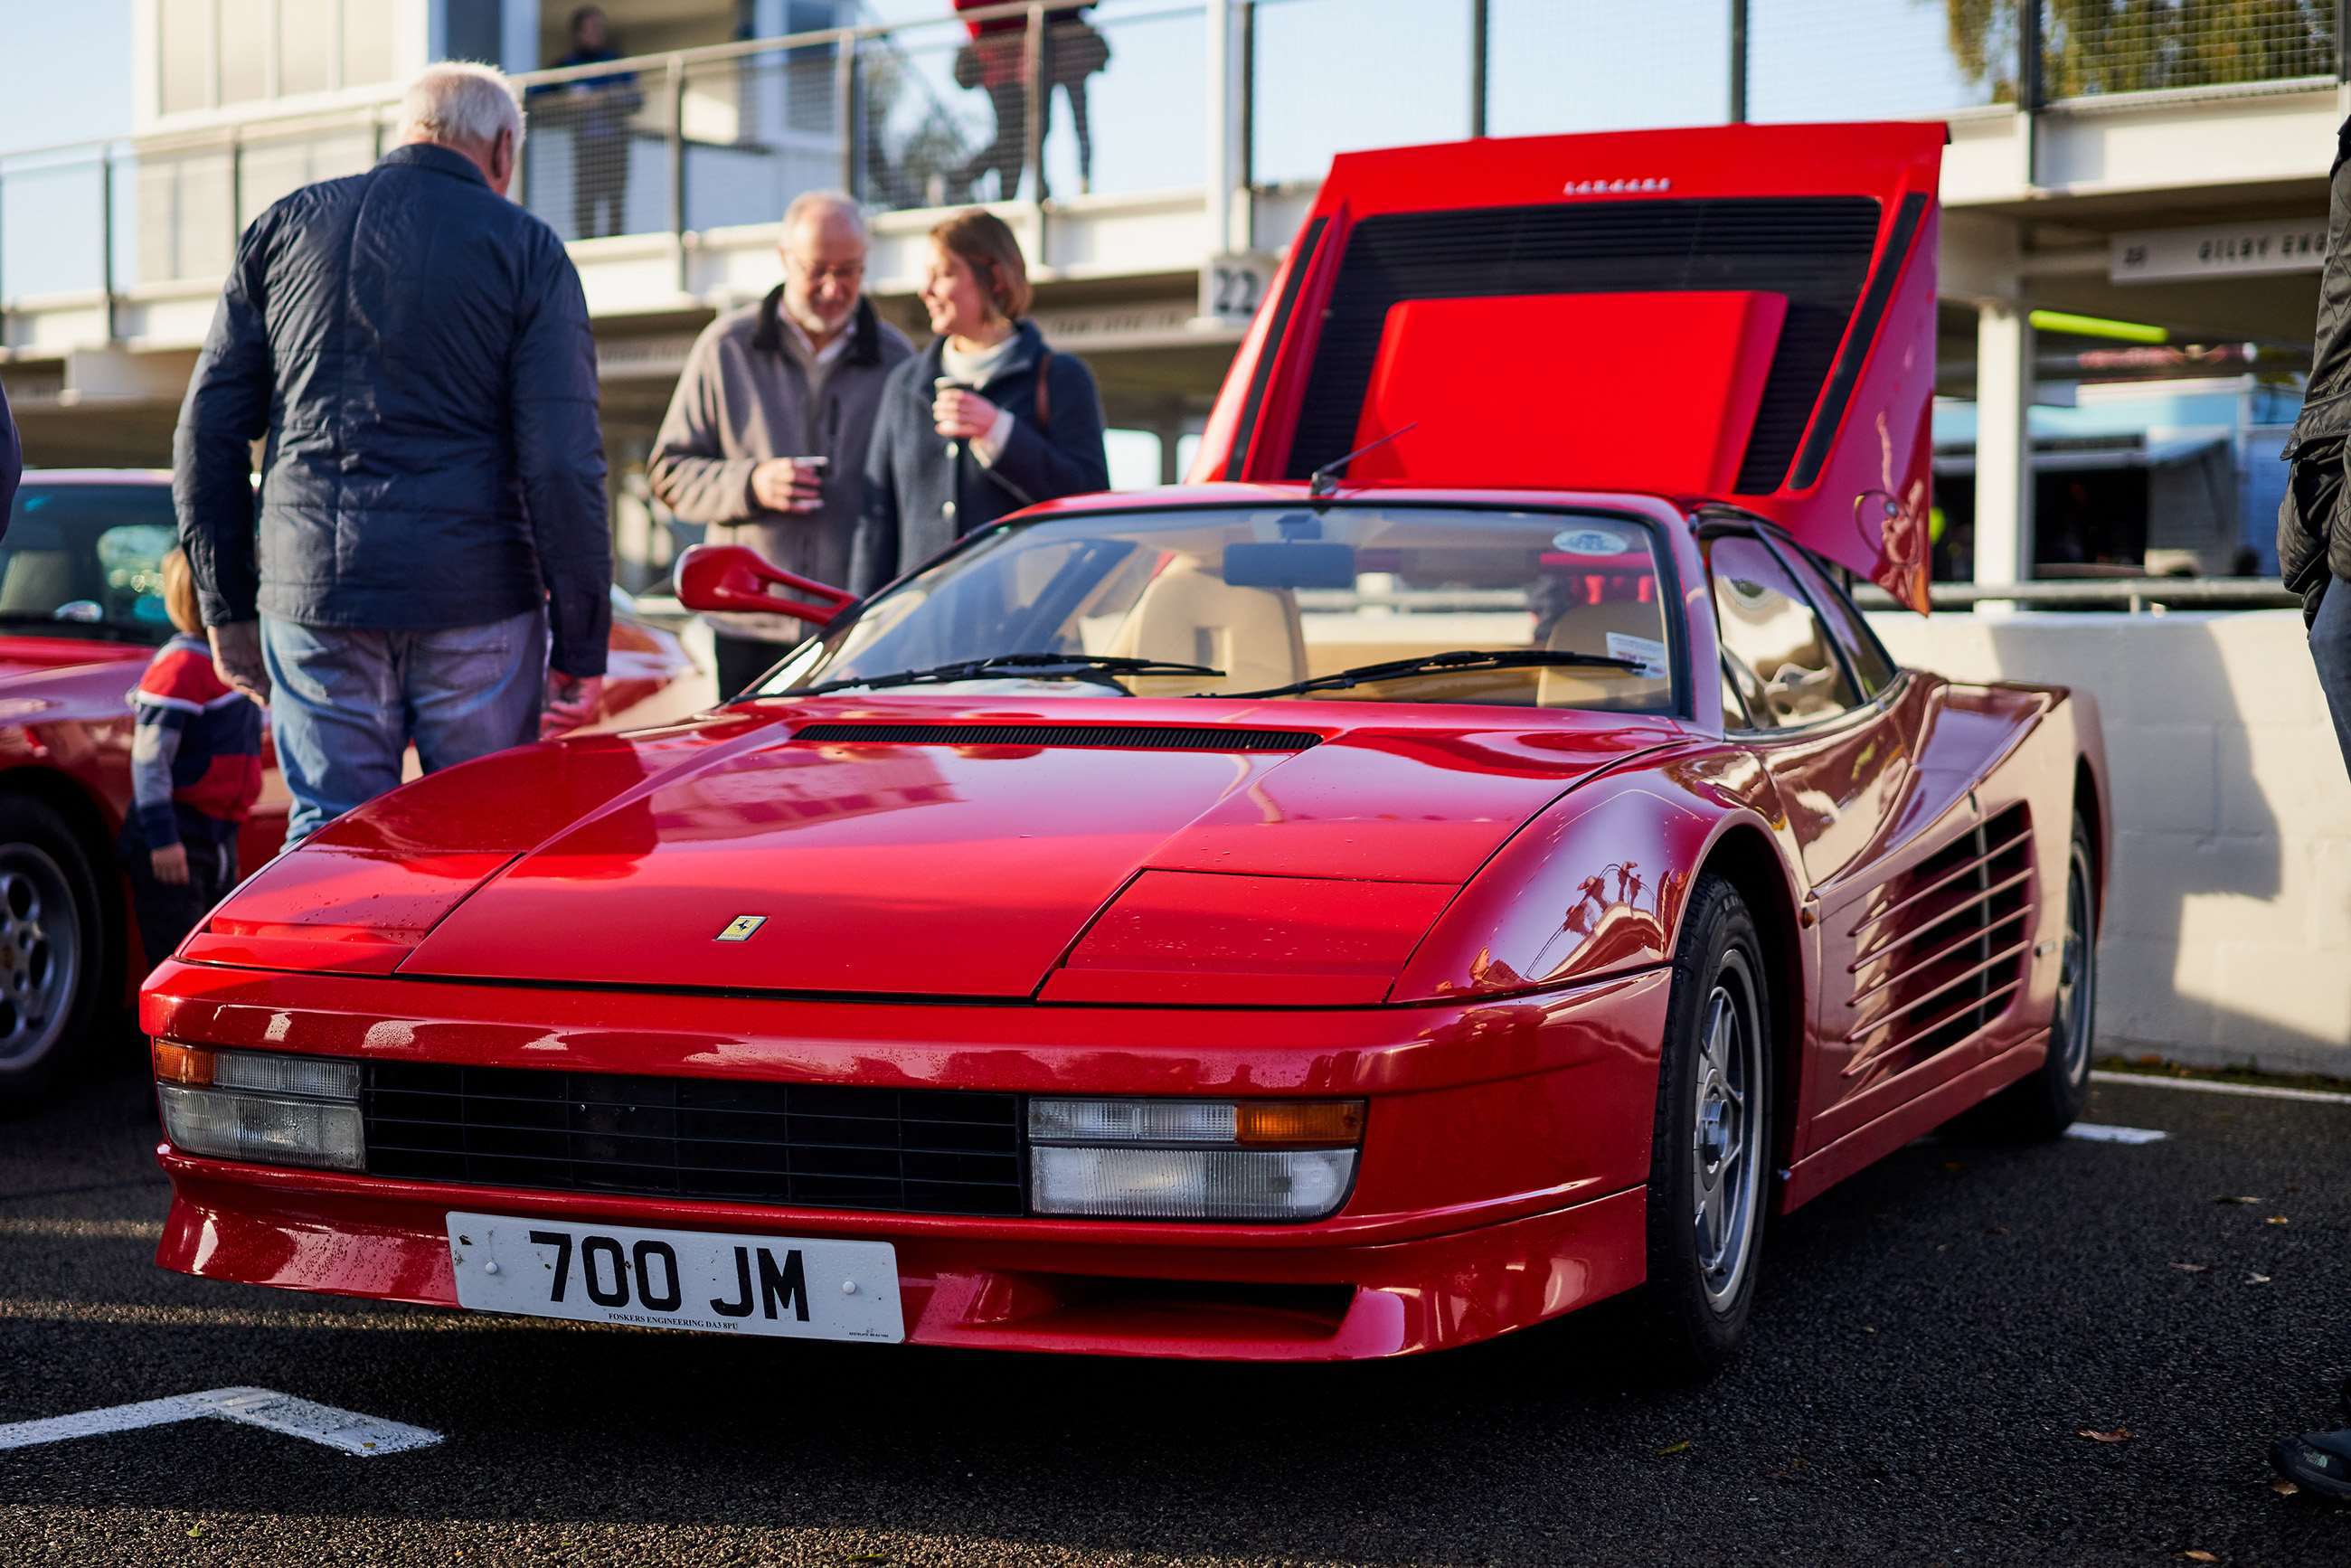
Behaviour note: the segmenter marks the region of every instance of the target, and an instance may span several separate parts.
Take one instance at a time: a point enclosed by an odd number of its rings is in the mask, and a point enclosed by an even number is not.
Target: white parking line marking
[[[2093,1082],[2129,1086],[2179,1090],[2231,1095],[2315,1103],[2351,1104],[2351,1093],[2163,1077],[2095,1070],[2091,1075]]]
[[[44,1239],[110,1239],[160,1240],[162,1228],[162,1222],[122,1219],[83,1219],[0,1217],[0,1237],[22,1237]]]
[[[2166,1131],[2076,1122],[2065,1130],[2065,1136],[2089,1141],[2133,1145],[2143,1145],[2166,1139],[2169,1135]]]
[[[379,1457],[434,1445],[443,1440],[440,1434],[420,1427],[380,1419],[265,1389],[232,1387],[141,1402],[44,1419],[0,1425],[0,1451],[201,1418],[216,1417],[310,1440],[356,1457]]]

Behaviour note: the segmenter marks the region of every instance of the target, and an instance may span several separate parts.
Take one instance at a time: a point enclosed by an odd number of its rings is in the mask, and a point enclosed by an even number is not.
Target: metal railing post
[[[2043,0],[2019,0],[2017,98],[2022,117],[2023,179],[2027,187],[2038,185],[2038,113],[2044,102]]]
[[[110,149],[102,148],[99,154],[101,215],[100,232],[101,252],[100,281],[104,298],[103,313],[105,340],[110,345],[119,339],[117,314],[117,280],[114,251],[115,242],[115,165]]]
[[[673,54],[668,62],[666,73],[667,137],[667,162],[669,180],[669,227],[675,252],[676,280],[680,293],[687,292],[689,280],[685,240],[687,216],[683,120],[685,83],[684,59]]]
[[[2043,107],[2043,0],[2021,0],[2019,9],[2018,108],[2030,112]]]
[[[1749,0],[1729,0],[1729,120],[1733,124],[1746,123],[1750,118],[1750,34]]]
[[[1252,229],[1239,236],[1241,248],[1253,248],[1253,195],[1255,178],[1255,138],[1254,88],[1256,56],[1256,0],[1237,0],[1237,106],[1235,162],[1240,201],[1238,223]]]
[[[840,188],[853,199],[859,198],[862,120],[858,100],[858,80],[857,34],[843,31],[837,37],[835,68],[836,122],[841,141]]]
[[[1032,203],[1041,205],[1046,194],[1044,121],[1050,85],[1046,79],[1045,12],[1041,5],[1031,4],[1026,20],[1024,67],[1024,166],[1031,182]]]
[[[229,141],[228,216],[229,223],[229,255],[232,267],[242,231],[244,141],[241,130],[232,130]]]
[[[1470,51],[1469,136],[1482,139],[1489,134],[1490,0],[1471,0]]]

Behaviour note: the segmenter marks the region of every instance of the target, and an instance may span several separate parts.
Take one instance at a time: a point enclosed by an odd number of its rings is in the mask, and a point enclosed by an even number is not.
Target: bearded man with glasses
[[[880,319],[862,289],[869,239],[861,212],[852,197],[816,192],[796,199],[786,212],[779,250],[785,278],[759,302],[722,315],[698,337],[658,434],[649,469],[652,490],[683,521],[705,525],[709,541],[749,545],[779,568],[863,593],[878,584],[850,582],[852,540],[862,510],[865,456],[888,372],[913,352],[905,337]],[[721,699],[737,695],[806,634],[800,622],[783,616],[730,614],[711,616]]]

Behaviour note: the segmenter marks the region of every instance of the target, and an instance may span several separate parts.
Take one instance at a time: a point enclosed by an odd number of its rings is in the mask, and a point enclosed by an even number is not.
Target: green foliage
[[[1991,101],[2017,101],[2019,5],[2037,3],[2043,6],[2043,94],[2046,98],[2263,81],[2332,74],[2335,68],[2335,7],[2333,0],[1942,0],[1953,55],[1968,78],[1987,89]]]

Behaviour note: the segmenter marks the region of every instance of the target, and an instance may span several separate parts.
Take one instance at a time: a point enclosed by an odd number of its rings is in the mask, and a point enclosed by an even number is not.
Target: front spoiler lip
[[[848,1233],[856,1222],[888,1222],[908,1310],[905,1343],[935,1347],[1235,1361],[1336,1362],[1427,1353],[1506,1333],[1634,1287],[1643,1278],[1646,1188],[1635,1187],[1506,1218],[1400,1239],[1136,1223],[970,1220],[928,1217],[761,1210],[754,1229],[772,1235]],[[457,1309],[444,1215],[484,1196],[486,1212],[560,1212],[576,1220],[622,1205],[578,1202],[575,1195],[392,1183],[242,1166],[162,1151],[176,1193],[155,1261],[179,1272],[295,1291]],[[655,1215],[638,1208],[630,1219],[720,1228],[716,1214]],[[535,1320],[495,1315],[496,1322],[528,1327]]]

